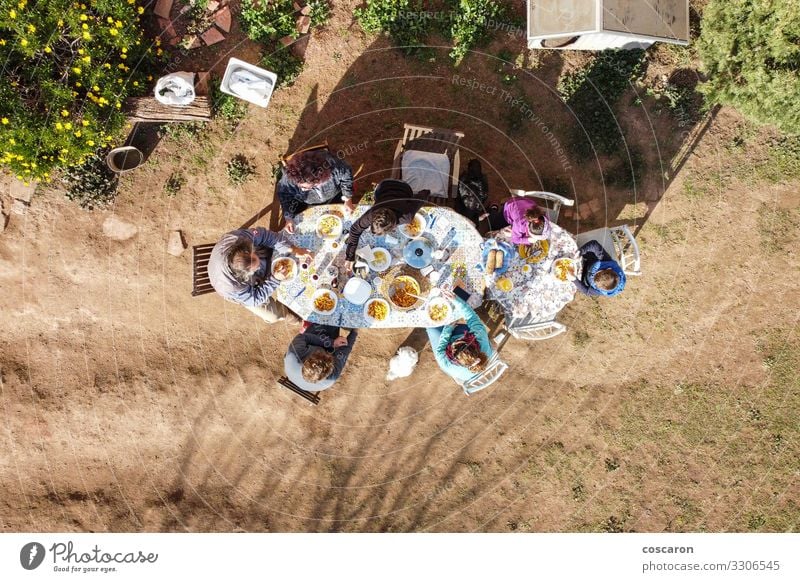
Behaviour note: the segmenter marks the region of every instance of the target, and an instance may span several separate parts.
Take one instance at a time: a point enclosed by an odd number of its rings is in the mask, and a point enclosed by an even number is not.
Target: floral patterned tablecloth
[[[574,299],[576,291],[574,284],[570,281],[560,281],[552,272],[553,263],[556,259],[564,257],[575,259],[577,263],[577,277],[581,275],[581,263],[576,240],[571,234],[556,224],[552,224],[548,254],[537,261],[536,257],[530,258],[523,258],[520,253],[520,246],[510,242],[510,232],[503,230],[497,234],[496,239],[512,246],[513,252],[508,270],[501,275],[486,275],[487,297],[496,301],[502,306],[507,318],[511,319],[531,316],[530,322],[541,322],[553,320],[559,311]],[[509,291],[502,291],[498,284],[503,277],[510,278],[513,288]]]
[[[359,205],[351,216],[346,215],[343,204],[312,206],[297,217],[295,233],[288,236],[292,244],[309,249],[315,253],[314,259],[304,268],[300,268],[299,274],[294,280],[283,283],[276,291],[275,297],[304,319],[313,322],[352,328],[378,327],[385,328],[431,327],[449,324],[456,319],[453,314],[442,322],[436,323],[431,322],[424,307],[406,311],[393,308],[385,321],[370,323],[363,315],[364,306],[353,304],[346,300],[340,291],[332,289],[333,278],[330,269],[331,265],[339,270],[339,289],[344,288],[345,243],[349,226],[370,207]],[[430,226],[425,232],[439,248],[442,243],[450,239],[445,248],[447,253],[443,261],[433,260],[434,272],[442,273],[436,286],[444,288],[459,285],[471,294],[483,295],[485,285],[483,274],[476,266],[480,263],[482,238],[470,221],[450,209],[442,207],[424,207],[421,211]],[[408,240],[396,230],[389,234],[399,242],[391,245],[386,236],[375,236],[368,230],[360,237],[359,246],[382,247],[388,249],[392,256],[392,265],[403,264],[402,251]],[[317,233],[317,225],[320,218],[328,213],[342,217],[345,231],[336,240],[324,240]],[[331,289],[338,296],[338,303],[333,314],[323,315],[313,311],[312,295],[319,288]],[[382,284],[381,273],[370,272],[368,279],[372,285],[372,297],[386,297],[381,294]]]

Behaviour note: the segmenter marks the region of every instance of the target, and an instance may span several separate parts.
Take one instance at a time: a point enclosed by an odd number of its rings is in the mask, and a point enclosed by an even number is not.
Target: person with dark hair
[[[502,207],[491,207],[490,212],[481,216],[479,220],[488,219],[490,232],[510,228],[510,239],[515,244],[530,244],[535,241],[549,238],[551,228],[549,219],[545,211],[539,208],[536,202],[532,198],[514,197],[505,202]]]
[[[270,231],[262,227],[249,229],[239,229],[225,234],[212,250],[207,267],[210,283],[218,294],[231,301],[241,304],[269,323],[283,320],[290,312],[283,305],[270,297],[280,283],[270,272],[273,250],[284,252],[288,251],[299,257],[311,258],[308,250],[294,246],[287,242],[284,233]]]
[[[349,212],[354,209],[353,196],[353,179],[351,167],[326,149],[300,152],[287,161],[282,176],[277,185],[277,193],[286,222],[286,229],[291,234],[294,230],[295,217],[311,205],[334,203],[342,200]]]
[[[373,234],[380,235],[387,233],[398,225],[410,223],[416,214],[425,203],[428,192],[424,190],[415,194],[407,183],[399,180],[386,179],[380,182],[375,189],[375,204],[350,226],[349,233],[346,244],[346,268],[351,272],[360,237],[365,230],[370,229]]]
[[[582,277],[573,281],[577,290],[589,296],[614,296],[618,294],[624,289],[626,282],[626,275],[620,266],[598,241],[592,240],[585,244],[579,249],[582,259]]]
[[[450,293],[445,293],[463,317],[467,323],[452,324],[436,328],[426,328],[435,359],[442,370],[460,383],[465,382],[485,369],[489,361],[494,355],[486,328],[474,310],[462,299]]]
[[[340,327],[318,324],[306,324],[303,330],[292,341],[284,359],[284,370],[287,378],[303,390],[316,392],[330,388],[340,376],[357,338],[357,330],[350,330],[347,337],[340,336]]]
[[[463,172],[459,177],[458,192],[458,196],[456,200],[456,211],[470,220],[478,227],[479,217],[486,212],[485,204],[488,200],[489,192],[488,180],[482,172],[482,168],[479,160],[473,159],[468,162],[467,170]]]

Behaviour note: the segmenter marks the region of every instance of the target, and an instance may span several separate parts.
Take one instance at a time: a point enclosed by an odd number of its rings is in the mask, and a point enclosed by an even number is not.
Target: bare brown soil
[[[601,159],[584,165],[571,157],[568,171],[541,129],[525,120],[497,94],[523,95],[565,148],[572,117],[553,91],[562,68],[578,66],[586,56],[547,51],[513,72],[519,80],[505,86],[499,49],[521,53],[522,37],[500,39],[453,70],[444,49],[433,49],[433,61],[402,57],[381,39],[365,38],[351,21],[353,2],[338,2],[330,24],[314,35],[305,70],[295,85],[278,91],[266,111],[251,105],[245,120],[231,133],[218,121],[204,138],[162,141],[144,167],[124,177],[114,208],[85,213],[55,190],[39,191],[26,217],[15,216],[0,240],[0,401],[5,454],[0,457],[0,527],[12,531],[797,531],[800,515],[798,284],[798,182],[770,182],[736,171],[748,160],[768,160],[770,132],[751,129],[735,112],[724,109],[707,125],[684,128],[625,97],[619,120],[645,155],[647,172],[635,191],[604,186]],[[314,409],[275,384],[294,326],[267,326],[243,309],[211,295],[190,297],[190,252],[176,259],[165,252],[169,231],[182,228],[190,245],[213,241],[272,201],[272,166],[281,154],[326,137],[354,167],[365,164],[358,191],[388,175],[403,121],[464,130],[462,160],[479,157],[490,174],[493,200],[510,188],[546,189],[565,184],[580,204],[598,199],[601,209],[584,220],[562,219],[574,232],[606,224],[633,223],[643,251],[643,274],[616,300],[578,298],[559,315],[570,331],[548,342],[509,341],[502,354],[512,369],[497,386],[469,398],[439,370],[427,348],[413,377],[386,383],[387,361],[411,330],[363,331],[342,379]],[[239,188],[227,185],[225,163],[240,152],[254,159],[257,178]],[[127,241],[107,237],[102,228],[112,216],[138,229]],[[255,55],[248,42],[228,40],[217,56],[223,67],[228,55]],[[162,185],[177,170],[189,181],[173,198]],[[454,74],[497,88],[495,94],[454,84]],[[659,61],[652,75],[681,66]],[[744,135],[747,147],[732,147]]]

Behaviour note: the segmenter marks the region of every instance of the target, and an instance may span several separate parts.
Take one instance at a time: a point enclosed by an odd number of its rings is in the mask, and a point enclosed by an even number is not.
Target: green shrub
[[[262,0],[242,0],[239,18],[242,28],[250,39],[262,43],[267,43],[288,36],[297,38],[298,34],[296,27],[296,15],[292,0],[273,0],[269,2]]]
[[[419,52],[429,35],[436,29],[452,40],[454,46],[450,53],[451,58],[458,64],[471,49],[483,42],[490,36],[487,26],[490,19],[506,17],[505,7],[493,0],[448,0],[436,5],[440,10],[434,12],[426,11],[426,4],[421,0],[367,0],[364,6],[355,10],[355,17],[364,31],[370,34],[385,33],[406,53]]]
[[[82,4],[67,0],[52,0],[28,4],[28,0],[0,0],[0,62],[4,63],[0,87],[0,140],[2,155],[0,161],[22,180],[49,179],[55,169],[83,163],[97,148],[110,142],[126,121],[120,109],[127,96],[144,92],[148,81],[153,80],[146,70],[154,50],[159,55],[163,49],[149,47],[142,34],[140,16],[145,10],[126,0],[99,0]]]
[[[592,154],[593,148],[603,154],[614,154],[622,149],[622,135],[617,123],[614,112],[614,105],[624,92],[631,86],[632,82],[641,77],[644,69],[644,50],[605,50],[587,67],[560,79],[558,85],[558,91],[562,98],[581,124],[574,138],[575,151],[584,157]]]
[[[402,48],[405,53],[412,53],[422,45],[432,30],[432,21],[423,11],[423,3],[419,0],[367,0],[364,7],[355,9],[355,17],[364,31],[370,34],[385,32],[392,40],[394,44]]]
[[[228,162],[226,169],[229,181],[233,185],[240,185],[248,181],[255,173],[255,167],[246,156],[242,154],[238,154]]]
[[[108,168],[105,159],[111,148],[104,148],[94,153],[89,154],[81,164],[73,165],[65,169],[61,177],[62,182],[67,187],[66,198],[78,202],[81,207],[89,210],[106,207],[113,202],[117,191],[118,177]]]
[[[230,131],[235,129],[247,113],[247,103],[244,101],[231,95],[224,93],[219,89],[219,83],[215,82],[212,85],[212,108],[214,115],[221,118],[225,123]]]
[[[289,49],[284,47],[272,53],[265,55],[261,61],[260,66],[268,70],[277,74],[276,88],[292,85],[302,71],[304,64],[302,60],[292,54]]]
[[[184,175],[180,172],[173,172],[169,177],[165,183],[164,188],[165,191],[168,195],[173,196],[177,194],[182,188],[186,183],[186,179]]]
[[[459,64],[470,50],[488,38],[489,34],[486,26],[490,20],[501,18],[505,16],[505,8],[493,0],[451,0],[453,17],[450,29],[450,33],[454,46],[450,53],[452,59]]]
[[[731,105],[756,122],[772,124],[789,133],[800,134],[800,108],[797,101],[800,96],[800,12],[796,3],[785,0],[711,0],[704,9],[701,34],[699,42],[699,53],[709,78],[700,88],[710,102]]]

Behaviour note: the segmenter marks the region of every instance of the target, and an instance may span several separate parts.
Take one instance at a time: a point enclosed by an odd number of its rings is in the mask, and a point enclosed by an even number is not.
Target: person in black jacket
[[[369,228],[373,234],[380,235],[390,231],[400,224],[409,224],[421,207],[425,204],[428,191],[424,190],[415,195],[408,183],[398,180],[387,179],[379,183],[375,191],[375,204],[350,226],[349,233],[346,244],[346,267],[348,272],[352,271],[355,256],[361,234]]]
[[[353,201],[353,181],[352,170],[349,165],[326,150],[311,150],[294,155],[287,163],[277,187],[277,192],[286,222],[286,231],[293,233],[296,216],[312,205],[343,201],[349,213],[355,208]]]
[[[347,337],[340,336],[340,327],[319,324],[307,324],[306,328],[292,340],[284,360],[284,371],[289,379],[302,389],[309,391],[320,391],[331,387],[340,376],[343,370],[357,338],[357,330],[350,330]]]
[[[487,177],[482,173],[482,168],[479,160],[473,159],[468,162],[467,170],[459,176],[458,192],[458,196],[456,200],[456,211],[473,222],[477,227],[479,223],[479,217],[486,212],[485,205],[489,196],[489,189]]]

